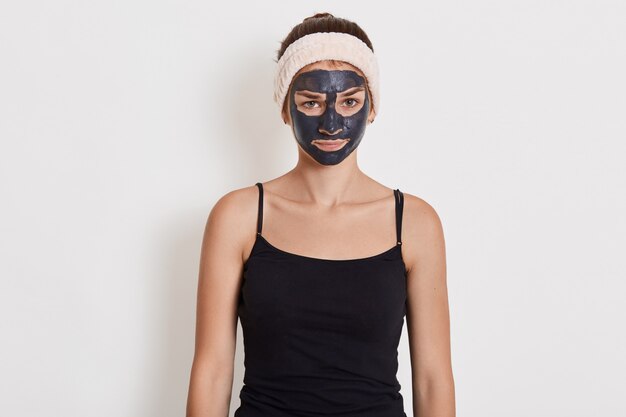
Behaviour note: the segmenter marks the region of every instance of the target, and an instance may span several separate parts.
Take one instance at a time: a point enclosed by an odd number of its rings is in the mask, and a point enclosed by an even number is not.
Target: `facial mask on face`
[[[356,87],[366,88],[365,79],[352,70],[314,70],[302,73],[295,78],[290,94],[290,113],[295,137],[302,149],[314,159],[322,165],[335,165],[341,162],[357,148],[364,134],[370,109],[369,97],[366,90],[363,99],[354,96],[337,98],[337,94]],[[332,141],[337,139],[348,140],[340,145],[340,149],[322,149],[311,142],[315,140],[322,144],[327,140]],[[296,98],[296,92],[306,93],[301,90],[318,94],[318,98]],[[351,106],[343,104],[352,98],[362,102],[362,107],[354,114],[355,110],[361,103]],[[314,107],[304,107],[310,104],[316,103]],[[300,105],[295,101],[299,99]]]

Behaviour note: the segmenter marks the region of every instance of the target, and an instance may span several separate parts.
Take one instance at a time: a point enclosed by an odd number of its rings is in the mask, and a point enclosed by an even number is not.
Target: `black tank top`
[[[245,263],[238,310],[243,332],[245,375],[239,396],[241,403],[234,413],[234,417],[307,417],[328,416],[357,417],[406,417],[398,378],[398,347],[406,312],[406,271],[401,250],[401,234],[403,195],[398,189],[394,190],[397,244],[380,254],[363,258],[336,260],[316,258],[290,253],[275,247],[262,237],[263,188],[261,183],[256,183],[259,189],[257,235],[249,257]]]

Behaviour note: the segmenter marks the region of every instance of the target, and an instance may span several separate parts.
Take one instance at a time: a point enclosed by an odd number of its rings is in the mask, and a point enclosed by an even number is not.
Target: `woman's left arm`
[[[445,244],[442,225],[439,217],[434,208],[422,199],[405,193],[402,235],[402,249],[407,269],[407,311],[406,320],[409,343],[412,375],[413,413],[415,417],[455,417],[455,389],[451,361],[449,308],[446,278],[446,265]]]

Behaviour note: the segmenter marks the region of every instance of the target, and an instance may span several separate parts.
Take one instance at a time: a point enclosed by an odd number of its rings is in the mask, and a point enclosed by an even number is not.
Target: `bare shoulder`
[[[218,244],[232,253],[236,252],[242,255],[249,240],[254,237],[254,233],[256,229],[256,225],[259,191],[257,185],[252,185],[247,187],[236,189],[228,192],[220,197],[213,206],[209,214],[205,231],[205,239]]]
[[[404,198],[402,233],[402,246],[403,256],[408,271],[425,257],[433,253],[433,250],[443,249],[445,245],[442,221],[435,208],[425,200],[415,195],[403,192]]]

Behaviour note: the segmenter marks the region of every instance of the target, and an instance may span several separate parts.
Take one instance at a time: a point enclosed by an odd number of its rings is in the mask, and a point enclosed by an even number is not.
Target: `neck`
[[[321,165],[300,148],[298,146],[299,154],[298,163],[289,174],[293,176],[296,182],[303,192],[313,203],[326,207],[332,207],[342,203],[349,199],[354,186],[363,179],[365,175],[360,169],[357,163],[357,148],[340,163],[336,165]]]

